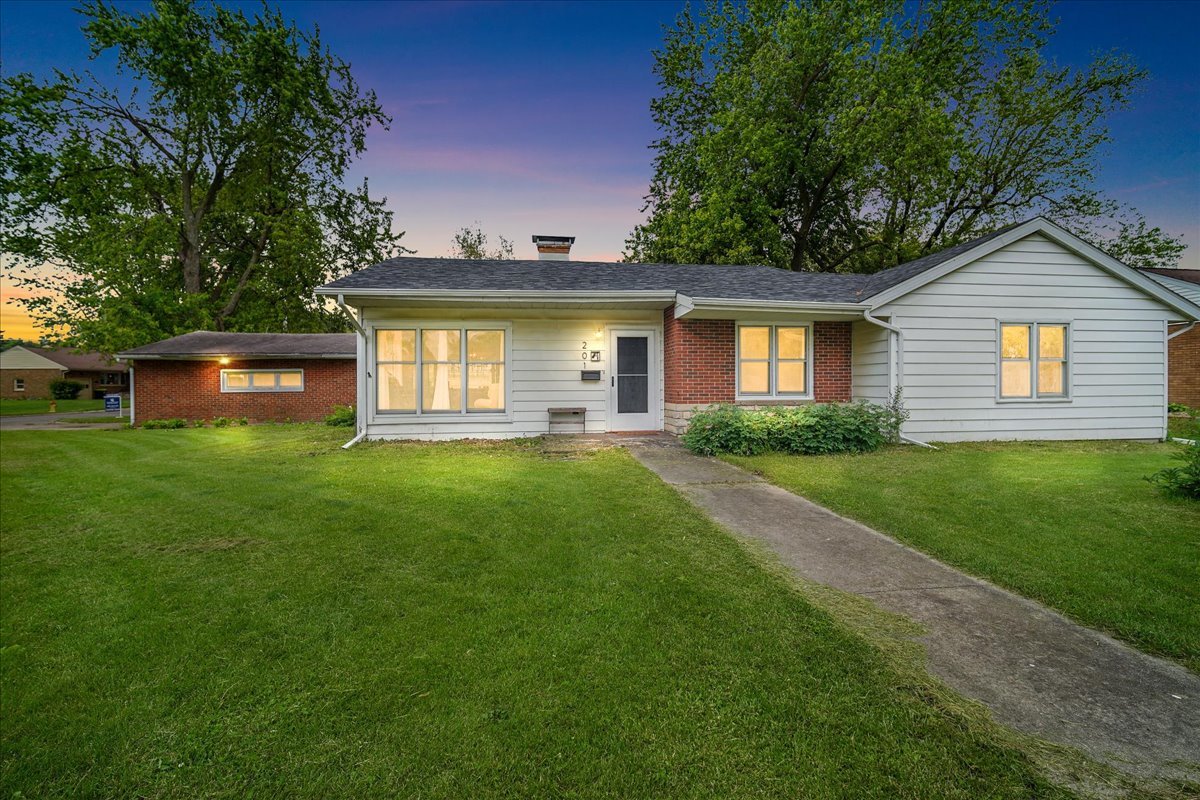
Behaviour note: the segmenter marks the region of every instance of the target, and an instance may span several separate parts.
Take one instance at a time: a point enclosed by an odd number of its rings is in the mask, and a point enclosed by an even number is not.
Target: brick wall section
[[[63,374],[63,370],[47,369],[9,369],[0,371],[0,397],[7,399],[51,399],[50,383],[61,378]],[[14,379],[25,379],[25,391],[14,391]],[[82,393],[81,397],[89,396]]]
[[[852,393],[851,356],[851,322],[829,321],[816,321],[813,326],[813,393],[815,402],[850,402]]]
[[[1186,333],[1178,336],[1168,342],[1168,392],[1169,402],[1183,403],[1194,408],[1200,408],[1200,325]]]
[[[134,412],[139,423],[151,419],[182,418],[190,420],[220,417],[247,418],[252,421],[314,421],[322,419],[337,405],[353,405],[356,401],[356,363],[354,359],[290,359],[274,360],[231,361],[227,366],[214,361],[137,361],[134,365]],[[221,393],[220,388],[220,370],[225,369],[297,369],[304,369],[304,392],[255,392]]]
[[[669,404],[706,404],[735,401],[735,348],[734,339],[735,323],[731,320],[701,320],[675,319],[673,307],[664,311],[664,383],[665,401]]]

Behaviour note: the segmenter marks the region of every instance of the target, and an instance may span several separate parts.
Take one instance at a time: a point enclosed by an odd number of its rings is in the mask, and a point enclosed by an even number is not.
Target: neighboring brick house
[[[120,353],[117,357],[130,363],[132,379],[131,412],[134,424],[153,419],[181,418],[191,420],[221,417],[246,418],[252,421],[317,421],[328,415],[336,406],[354,405],[356,388],[356,347],[354,334],[300,334],[232,333],[198,331]]]
[[[1185,404],[1193,408],[1200,408],[1200,326],[1190,327],[1182,325],[1173,327],[1172,333],[1179,332],[1168,341],[1168,402]],[[1160,284],[1193,302],[1200,303],[1200,270],[1176,269],[1145,269],[1141,270]]]
[[[28,347],[29,350],[62,366],[65,371],[65,379],[84,384],[84,388],[79,395],[84,398],[100,398],[107,394],[125,394],[129,391],[128,376],[128,366],[105,354],[85,352],[68,348],[56,348]]]
[[[0,352],[0,399],[47,399],[51,397],[50,384],[64,376],[66,369],[61,365],[39,354],[29,347],[17,345]]]

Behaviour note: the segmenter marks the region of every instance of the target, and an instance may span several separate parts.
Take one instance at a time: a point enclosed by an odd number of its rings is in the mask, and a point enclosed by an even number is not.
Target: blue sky
[[[375,193],[386,195],[407,244],[424,255],[445,255],[454,229],[478,221],[487,232],[513,238],[518,257],[534,254],[528,237],[535,232],[578,236],[573,258],[616,259],[629,230],[641,219],[641,202],[651,171],[649,100],[655,93],[651,52],[681,4],[677,2],[449,2],[429,3],[291,1],[280,4],[302,27],[318,23],[329,46],[350,62],[361,84],[375,89],[394,120],[390,131],[374,130],[355,177],[369,176]],[[1066,65],[1083,66],[1094,52],[1118,49],[1129,52],[1152,76],[1130,108],[1111,119],[1114,140],[1104,159],[1099,183],[1114,198],[1137,206],[1152,223],[1185,237],[1191,247],[1184,264],[1200,268],[1200,98],[1200,2],[1061,2],[1053,12],[1063,21],[1050,54]],[[87,67],[87,53],[72,2],[0,1],[0,62],[5,73]]]

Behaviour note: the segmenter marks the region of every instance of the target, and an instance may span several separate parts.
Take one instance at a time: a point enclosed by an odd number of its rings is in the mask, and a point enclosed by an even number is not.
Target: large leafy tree
[[[266,6],[256,15],[182,0],[155,0],[149,13],[128,13],[98,0],[81,8],[93,57],[114,54],[121,86],[106,86],[93,75],[60,72],[42,81],[23,73],[5,79],[0,89],[0,247],[18,282],[38,291],[27,304],[40,323],[61,327],[75,344],[110,351],[193,329],[305,331],[335,329],[342,323],[312,298],[312,289],[326,279],[401,250],[390,212],[368,193],[367,183],[347,189],[347,169],[364,150],[368,127],[390,123],[373,92],[360,90],[347,65],[324,46],[317,31],[303,32]]]
[[[1046,5],[1037,2],[985,0],[751,0],[745,4],[713,0],[696,12],[685,8],[656,54],[655,71],[662,91],[650,108],[662,135],[655,143],[655,173],[647,198],[648,219],[626,241],[629,260],[680,262],[765,263],[796,270],[873,271],[953,245],[1018,219],[1045,213],[1139,266],[1174,264],[1184,245],[1106,198],[1095,187],[1097,164],[1108,138],[1106,115],[1125,105],[1145,74],[1121,54],[1101,55],[1082,71],[1055,66],[1043,53],[1054,30]]]

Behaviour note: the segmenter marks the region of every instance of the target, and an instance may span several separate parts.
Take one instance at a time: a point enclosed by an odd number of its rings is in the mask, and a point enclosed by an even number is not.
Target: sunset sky
[[[641,200],[651,174],[649,101],[656,93],[651,54],[680,2],[524,3],[453,2],[415,3],[294,1],[281,5],[303,27],[319,24],[327,45],[350,63],[361,85],[375,89],[394,120],[390,131],[373,131],[365,158],[355,167],[354,181],[369,176],[374,194],[387,196],[405,245],[423,255],[446,255],[454,230],[477,221],[487,233],[514,239],[517,257],[534,257],[531,233],[576,235],[575,259],[613,260],[619,256],[627,233],[641,218]],[[1111,119],[1114,138],[1099,181],[1113,198],[1137,206],[1151,223],[1183,236],[1191,246],[1183,265],[1200,269],[1200,38],[1200,2],[1064,2],[1055,9],[1062,23],[1051,52],[1061,63],[1083,67],[1093,52],[1122,49],[1151,71],[1151,80],[1129,109]],[[87,49],[71,2],[0,1],[0,67],[6,75],[25,70],[44,76],[53,68],[88,68]],[[31,335],[27,319],[5,301],[2,325],[7,336]],[[0,287],[6,301],[14,294],[7,276]],[[110,74],[108,61],[92,65],[100,75]]]

